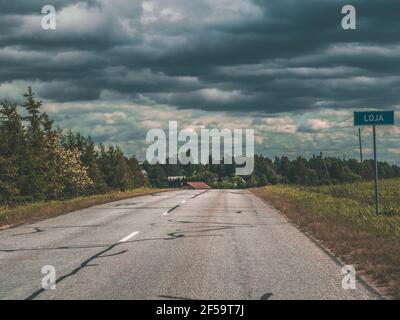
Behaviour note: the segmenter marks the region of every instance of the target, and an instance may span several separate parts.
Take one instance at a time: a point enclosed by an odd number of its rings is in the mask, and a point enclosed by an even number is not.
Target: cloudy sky
[[[95,0],[82,1],[72,0],[0,0],[0,99],[20,100],[21,94],[31,85],[57,124],[91,136],[98,142],[118,144],[128,153],[145,158],[145,134],[150,128],[166,128],[169,120],[177,120],[180,128],[254,128],[256,135],[256,151],[267,155],[309,156],[322,151],[327,155],[358,157],[358,140],[352,122],[353,110],[373,109],[400,110],[400,0],[353,0],[349,1],[323,0]],[[392,162],[400,163],[400,127],[387,127],[378,129],[380,158]],[[41,27],[41,8],[49,3],[57,9],[57,29],[44,31]],[[357,10],[357,30],[343,30],[341,9],[346,4],[353,4]],[[365,152],[371,154],[371,131],[366,127],[363,131]]]

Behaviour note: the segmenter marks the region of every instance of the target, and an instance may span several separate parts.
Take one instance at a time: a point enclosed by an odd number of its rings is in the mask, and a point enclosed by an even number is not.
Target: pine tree
[[[25,145],[24,140],[24,129],[17,111],[17,105],[4,100],[0,106],[0,202],[8,205],[13,204],[17,201],[17,197],[20,193],[20,189],[18,185],[18,177],[20,173],[21,161],[21,154],[23,154],[23,149]]]
[[[46,199],[46,191],[47,187],[46,174],[46,161],[44,132],[42,126],[43,115],[40,112],[41,102],[35,100],[35,96],[30,86],[27,93],[23,95],[26,99],[26,101],[23,105],[28,115],[22,118],[22,120],[27,121],[28,125],[25,134],[26,147],[25,151],[24,160],[21,169],[21,184],[22,193],[33,200],[42,200]]]
[[[143,174],[143,170],[135,156],[133,156],[128,159],[128,165],[133,175],[134,187],[137,188],[143,187],[148,185],[147,177]]]
[[[110,145],[107,151],[104,146],[100,145],[100,150],[99,167],[103,174],[105,181],[110,189],[115,190],[122,190],[122,191],[134,188],[134,181],[133,174],[128,165],[127,159],[124,156],[121,150],[117,147],[111,146]]]
[[[94,184],[95,192],[102,193],[107,191],[107,186],[104,180],[104,178],[98,164],[98,154],[95,149],[95,145],[91,137],[82,140],[82,148],[81,153],[82,151],[81,159],[84,166],[87,167],[88,174],[90,178]]]

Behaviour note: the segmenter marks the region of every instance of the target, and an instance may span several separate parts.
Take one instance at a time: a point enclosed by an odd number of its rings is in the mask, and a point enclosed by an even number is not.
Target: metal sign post
[[[378,164],[377,159],[376,140],[376,125],[373,125],[373,140],[374,160],[374,176],[375,184],[374,182],[375,190],[375,199],[376,215],[379,215],[379,199],[378,180]]]
[[[376,215],[379,215],[379,195],[378,174],[378,170],[376,134],[376,125],[395,125],[395,120],[394,111],[371,111],[367,112],[354,112],[354,126],[373,126],[373,141],[374,163],[374,174],[375,202],[375,209]]]

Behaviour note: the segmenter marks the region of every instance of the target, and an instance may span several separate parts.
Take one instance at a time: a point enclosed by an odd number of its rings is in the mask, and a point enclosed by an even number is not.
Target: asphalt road
[[[0,232],[0,299],[270,299],[377,299],[376,295],[361,283],[357,282],[356,290],[343,290],[342,285],[343,275],[339,264],[321,248],[266,204],[247,191],[227,190],[211,190],[204,193],[197,190],[180,190],[124,200],[94,207],[32,224],[6,230]],[[42,267],[46,265],[55,266],[57,281],[55,290],[42,290]]]

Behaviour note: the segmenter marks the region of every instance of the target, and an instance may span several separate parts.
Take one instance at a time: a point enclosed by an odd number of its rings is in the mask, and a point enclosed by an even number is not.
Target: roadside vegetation
[[[250,190],[263,199],[267,201],[284,214],[295,224],[318,240],[344,262],[355,266],[359,274],[373,281],[378,288],[388,296],[399,299],[400,295],[400,179],[389,179],[380,181],[381,209],[381,214],[376,217],[374,209],[374,190],[371,182],[363,182],[330,186],[308,187],[300,186],[278,185]]]

